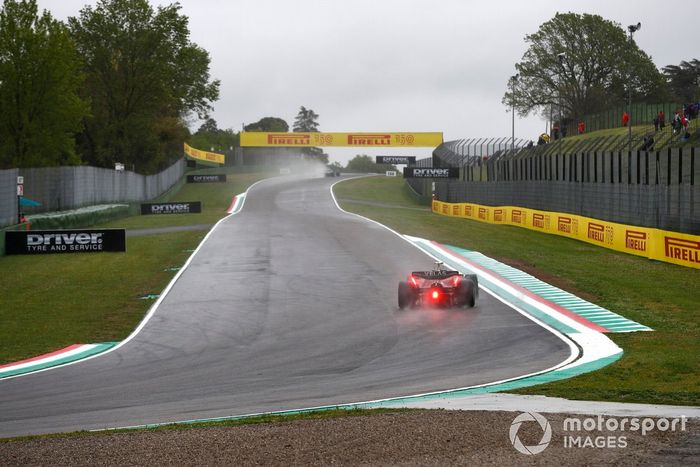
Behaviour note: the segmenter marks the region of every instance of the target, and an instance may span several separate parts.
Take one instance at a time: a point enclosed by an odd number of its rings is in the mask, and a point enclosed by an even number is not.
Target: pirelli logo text
[[[438,212],[440,211],[439,206],[439,202],[437,201],[433,201],[432,204],[432,211],[434,212]]]
[[[533,227],[544,229],[545,227],[545,217],[543,214],[539,214],[535,213],[534,215],[533,213]]]
[[[218,154],[202,151],[195,149],[191,149],[190,153],[192,157],[199,159],[211,161],[215,162],[219,162],[220,155]]]
[[[488,210],[484,208],[479,208],[478,215],[479,219],[486,220],[488,220]]]
[[[449,205],[447,204],[443,204],[442,209],[442,213],[445,214],[449,214]]]
[[[568,217],[558,216],[557,228],[559,232],[567,233],[571,234],[573,232],[572,225],[572,218]]]
[[[378,135],[372,134],[349,134],[348,137],[348,145],[375,146],[391,146],[391,134],[382,134]]]
[[[665,255],[667,258],[700,264],[700,241],[689,240],[664,236]]]
[[[185,154],[191,158],[200,160],[222,164],[225,162],[225,155],[223,154],[216,153],[204,151],[193,148],[186,143],[184,143],[184,150]]]
[[[310,141],[310,135],[306,134],[299,134],[297,135],[293,134],[282,133],[278,134],[269,134],[267,140],[268,144],[274,145],[297,146],[303,146],[311,144]]]
[[[599,224],[590,222],[588,224],[588,230],[587,235],[589,239],[599,242],[604,243],[605,241],[605,229],[604,225]]]
[[[453,209],[452,212],[453,216],[459,216],[460,214],[460,205],[456,204],[457,205],[453,205]]]
[[[503,222],[504,220],[504,210],[502,209],[497,209],[495,210],[494,211],[494,222]]]
[[[625,245],[627,249],[643,252],[647,252],[647,233],[638,231],[626,230],[625,241]]]
[[[523,211],[515,209],[511,211],[511,221],[512,223],[523,224],[524,220]]]
[[[465,216],[468,217],[472,217],[473,215],[473,208],[471,205],[467,205],[466,207],[465,205]]]

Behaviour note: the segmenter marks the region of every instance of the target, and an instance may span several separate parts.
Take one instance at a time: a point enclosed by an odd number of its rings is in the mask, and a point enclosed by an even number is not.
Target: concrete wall
[[[0,171],[0,225],[16,224],[16,175],[24,176],[25,197],[42,203],[41,207],[22,209],[27,213],[47,212],[72,209],[89,205],[143,201],[155,198],[167,190],[183,176],[186,162],[182,159],[158,174],[146,176],[127,171],[119,172],[114,170],[83,166],[56,167]]]
[[[544,210],[571,213],[614,222],[696,234],[700,234],[700,152],[694,148],[680,149],[676,148],[655,152],[614,152],[521,156],[493,161],[486,161],[463,168],[462,181],[436,182],[437,199],[450,202],[469,202],[493,206],[508,205]]]

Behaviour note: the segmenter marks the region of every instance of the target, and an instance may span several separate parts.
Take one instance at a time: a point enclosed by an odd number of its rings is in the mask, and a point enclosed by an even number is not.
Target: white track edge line
[[[538,374],[551,371],[569,364],[577,360],[582,357],[583,351],[573,339],[565,334],[553,328],[525,312],[518,307],[504,300],[497,296],[491,291],[480,284],[478,287],[484,290],[495,298],[513,308],[519,313],[552,333],[566,343],[569,347],[571,351],[570,355],[559,364],[549,369],[521,376],[510,378],[497,382],[480,385],[461,388],[458,390],[463,390],[473,388],[492,385],[519,379]],[[387,226],[361,215],[346,211],[340,207],[334,194],[333,189],[335,185],[344,181],[350,180],[363,177],[361,176],[338,181],[334,183],[330,186],[330,194],[336,206],[340,211],[360,218],[380,226],[391,232],[425,254],[437,260],[437,258],[424,249],[420,247],[406,237]],[[448,391],[451,392],[456,391],[456,388]],[[421,397],[419,396],[410,396],[413,397]]]
[[[188,258],[185,263],[171,280],[139,324],[129,336],[118,344],[111,348],[103,352],[85,358],[46,368],[17,375],[5,377],[0,380],[3,381],[53,370],[76,364],[85,362],[95,358],[101,357],[119,349],[135,338],[155,314],[159,306],[180,277],[188,267],[195,256],[210,236],[219,225],[230,217],[236,215],[242,211],[243,205],[238,211],[228,214],[220,219],[209,231],[197,247]],[[244,192],[245,196],[242,202],[244,204],[248,193],[255,185],[276,177],[269,177],[257,181],[250,185]]]

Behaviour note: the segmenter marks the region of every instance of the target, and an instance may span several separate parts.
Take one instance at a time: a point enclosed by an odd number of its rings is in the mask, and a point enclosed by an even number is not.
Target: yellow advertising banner
[[[432,211],[439,214],[470,219],[495,224],[513,225],[545,233],[559,235],[622,252],[693,268],[700,268],[700,236],[679,233],[650,228],[626,225],[564,213],[542,211],[510,206],[491,207],[468,203],[449,203],[433,200]]]
[[[391,132],[377,133],[364,132],[346,133],[278,133],[256,132],[242,132],[240,138],[241,147],[383,147],[436,147],[443,143],[443,136],[441,132],[395,133]]]
[[[652,244],[654,259],[691,267],[700,268],[700,236],[678,233],[662,231],[657,231],[659,238]]]
[[[223,154],[216,153],[205,151],[200,150],[193,148],[186,143],[184,143],[184,151],[186,155],[194,159],[200,160],[202,161],[223,164],[225,163],[225,155]]]

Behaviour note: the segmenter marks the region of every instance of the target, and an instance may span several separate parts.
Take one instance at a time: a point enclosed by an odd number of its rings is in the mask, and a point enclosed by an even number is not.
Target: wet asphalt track
[[[0,437],[112,427],[232,415],[371,400],[486,383],[549,368],[565,360],[570,355],[568,344],[483,292],[475,310],[397,310],[396,286],[411,270],[432,268],[432,259],[382,227],[336,209],[328,187],[338,179],[318,178],[303,180],[287,177],[268,180],[252,187],[242,211],[219,224],[148,323],[136,337],[113,352],[85,362],[45,372],[0,381]]]

